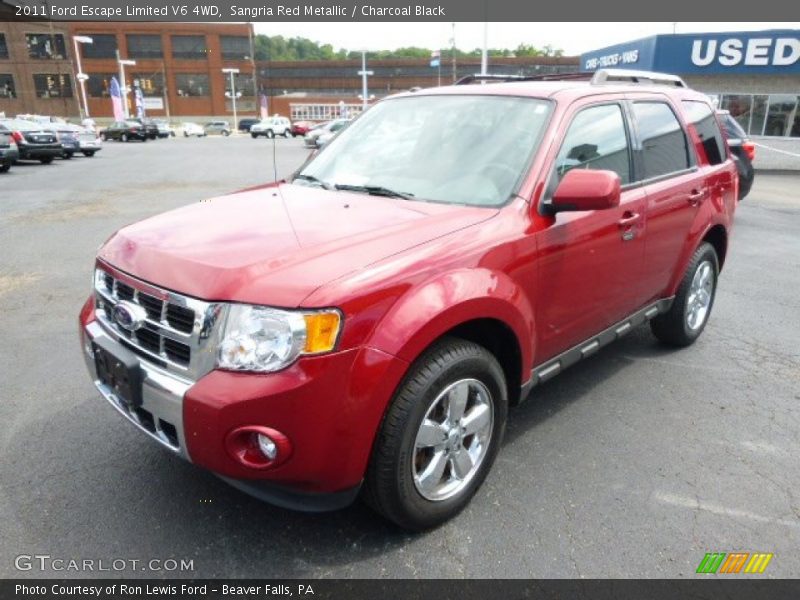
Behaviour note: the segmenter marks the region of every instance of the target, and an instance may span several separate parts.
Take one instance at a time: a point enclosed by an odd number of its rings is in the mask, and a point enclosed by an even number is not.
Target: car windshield
[[[473,95],[431,95],[427,96],[407,96],[383,101],[376,105],[347,127],[298,173],[297,183],[431,201],[497,207],[508,201],[533,153],[549,116],[551,103],[545,100],[507,96]]]

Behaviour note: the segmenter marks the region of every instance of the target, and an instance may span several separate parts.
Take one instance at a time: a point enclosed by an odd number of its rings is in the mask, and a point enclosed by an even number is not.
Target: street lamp
[[[83,110],[85,118],[90,117],[86,93],[85,83],[89,76],[82,72],[82,68],[79,48],[79,44],[93,44],[93,38],[86,36],[73,36],[74,48],[78,71],[75,78],[80,82],[81,93],[83,104]]]
[[[375,74],[373,71],[366,71],[366,51],[362,49],[362,70],[357,73],[362,76],[362,112],[366,110],[368,106],[368,90],[367,77]]]
[[[234,122],[233,127],[234,132],[237,127],[237,114],[236,103],[237,95],[235,89],[235,82],[234,75],[239,73],[241,71],[237,68],[222,68],[222,72],[229,74],[231,90],[229,95],[225,94],[232,99],[233,117]]]
[[[117,51],[119,69],[121,92],[123,99],[123,111],[126,120],[130,116],[129,112],[127,95],[129,91],[126,84],[124,68],[126,66],[136,66],[136,60],[120,59],[119,56],[119,52]]]

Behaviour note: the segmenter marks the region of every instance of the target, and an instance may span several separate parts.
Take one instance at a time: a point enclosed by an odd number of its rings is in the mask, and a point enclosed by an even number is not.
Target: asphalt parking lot
[[[511,411],[506,441],[489,479],[468,508],[455,521],[422,536],[401,533],[360,504],[335,513],[309,515],[278,509],[249,498],[210,475],[167,454],[128,424],[98,396],[85,371],[77,337],[77,312],[89,292],[94,252],[121,225],[171,208],[270,180],[273,176],[272,141],[244,138],[166,139],[147,143],[110,143],[95,157],[16,167],[0,178],[0,378],[3,384],[0,394],[0,577],[109,576],[105,573],[18,571],[13,564],[18,555],[44,554],[67,559],[189,559],[195,571],[176,573],[124,570],[114,576],[255,577],[691,577],[706,552],[774,552],[765,577],[800,576],[800,327],[797,292],[800,288],[800,176],[758,174],[752,193],[739,207],[734,235],[710,324],[695,346],[678,351],[663,348],[644,327],[536,390],[527,403]],[[278,177],[288,174],[308,156],[300,140],[277,139],[275,161]]]

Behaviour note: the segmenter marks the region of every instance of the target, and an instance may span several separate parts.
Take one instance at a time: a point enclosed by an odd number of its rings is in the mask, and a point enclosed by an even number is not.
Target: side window
[[[623,185],[631,182],[631,172],[629,144],[621,107],[615,103],[585,108],[575,116],[567,131],[555,165],[557,178],[559,181],[568,170],[579,168],[614,171],[619,174]]]
[[[719,164],[725,160],[727,156],[724,140],[717,120],[710,106],[700,101],[683,101],[683,105],[687,119],[696,129],[709,164],[714,165]]]
[[[688,143],[685,133],[671,108],[664,102],[634,102],[633,110],[642,144],[643,166],[643,179],[649,179],[684,170],[691,166]]]

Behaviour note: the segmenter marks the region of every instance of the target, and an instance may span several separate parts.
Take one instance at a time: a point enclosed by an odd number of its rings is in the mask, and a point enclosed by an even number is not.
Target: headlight
[[[329,352],[334,349],[341,324],[341,316],[338,310],[306,311],[288,311],[268,307],[234,304],[230,308],[218,354],[217,365],[224,369],[265,372],[274,372],[289,366],[301,355]]]

